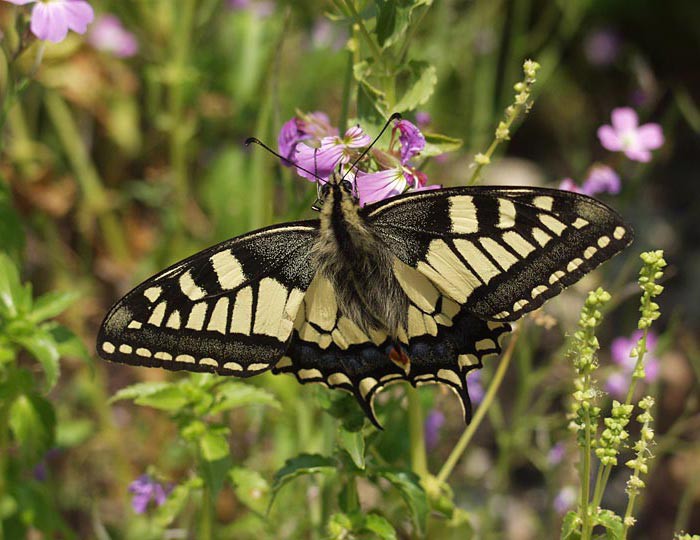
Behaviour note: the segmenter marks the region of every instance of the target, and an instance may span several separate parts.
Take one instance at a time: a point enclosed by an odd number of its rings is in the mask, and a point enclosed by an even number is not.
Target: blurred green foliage
[[[658,403],[657,443],[631,537],[668,538],[676,531],[699,530],[700,455],[697,390],[700,377],[700,281],[698,155],[700,116],[697,74],[698,4],[692,1],[657,2],[513,0],[367,1],[91,0],[97,14],[114,13],[139,41],[139,54],[122,60],[72,32],[64,42],[43,47],[28,32],[29,7],[0,2],[2,135],[0,146],[0,411],[0,515],[4,538],[161,538],[165,535],[196,538],[547,538],[561,530],[566,488],[576,485],[576,451],[565,444],[561,460],[551,458],[556,442],[567,440],[565,411],[574,373],[564,353],[586,291],[605,281],[615,297],[600,336],[601,380],[611,373],[608,348],[611,338],[626,331],[638,317],[631,287],[637,253],[651,246],[665,249],[670,264],[661,329],[662,377],[644,388]],[[383,393],[377,407],[385,431],[369,428],[351,398],[268,375],[244,382],[87,362],[101,318],[113,301],[162,267],[216,242],[270,223],[310,216],[315,189],[259,149],[247,150],[241,142],[252,134],[274,146],[279,126],[298,111],[325,110],[340,129],[357,120],[372,134],[391,111],[431,113],[423,169],[434,183],[463,184],[472,175],[471,156],[488,148],[528,56],[541,62],[534,109],[483,171],[484,184],[554,185],[565,175],[582,180],[592,163],[606,160],[622,177],[622,194],[608,201],[636,226],[638,240],[632,249],[522,323],[506,379],[446,486],[429,474],[443,466],[464,428],[456,402],[433,387],[414,391],[399,385]],[[603,151],[594,135],[616,106],[633,105],[643,121],[661,122],[667,141],[650,165],[638,164]],[[130,508],[128,485],[144,471],[172,486],[165,504],[138,515]],[[625,514],[624,473],[612,473],[603,507]],[[445,411],[446,420],[435,442],[422,440],[424,411]],[[600,513],[616,531],[612,513]],[[577,528],[568,517],[563,532]],[[489,382],[494,364],[484,368]]]

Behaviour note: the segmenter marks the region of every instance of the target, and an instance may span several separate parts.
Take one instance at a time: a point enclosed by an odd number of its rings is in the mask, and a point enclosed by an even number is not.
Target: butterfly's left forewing
[[[114,306],[106,316],[98,335],[97,353],[105,359],[134,365],[159,366],[172,370],[207,371],[244,377],[264,371],[276,363],[287,348],[296,315],[306,290],[312,281],[311,247],[318,234],[318,221],[306,221],[270,227],[221,243],[176,264],[136,287]]]
[[[363,213],[370,227],[399,259],[425,276],[444,294],[474,316],[489,320],[513,321],[536,308],[628,245],[632,239],[632,230],[616,213],[595,199],[566,191],[536,188],[463,187],[415,193],[397,197],[364,208]]]

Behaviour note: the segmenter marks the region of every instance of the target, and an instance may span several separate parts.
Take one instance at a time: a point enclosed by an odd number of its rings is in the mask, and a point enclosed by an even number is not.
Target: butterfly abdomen
[[[359,214],[359,207],[350,195],[343,192],[338,186],[334,186],[325,199],[321,221],[321,231],[313,250],[313,259],[319,272],[331,283],[335,292],[340,312],[352,320],[366,333],[371,329],[386,331],[390,336],[396,336],[400,329],[405,329],[408,299],[392,271],[394,257],[383,242],[376,237]]]

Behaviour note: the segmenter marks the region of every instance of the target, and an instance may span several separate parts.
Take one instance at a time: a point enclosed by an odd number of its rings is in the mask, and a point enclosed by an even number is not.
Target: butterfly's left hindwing
[[[312,280],[311,247],[318,234],[318,221],[306,221],[270,227],[221,243],[176,264],[138,286],[115,305],[106,316],[98,335],[97,353],[105,359],[135,365],[158,366],[174,370],[207,371],[244,377],[256,374],[274,365],[287,348],[296,315],[306,290]]]

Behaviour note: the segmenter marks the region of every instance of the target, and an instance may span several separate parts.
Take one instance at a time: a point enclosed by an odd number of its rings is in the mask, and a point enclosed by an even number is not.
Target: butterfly
[[[413,385],[442,382],[458,394],[467,424],[472,416],[466,378],[471,371],[482,367],[484,358],[498,354],[512,322],[535,309],[628,245],[634,234],[617,213],[596,199],[572,192],[530,187],[459,187],[407,193],[361,207],[351,182],[335,173],[319,190],[320,218],[273,225],[220,243],[177,263],[137,286],[113,306],[104,319],[97,338],[97,353],[107,360],[134,365],[247,377],[267,371],[294,374],[300,383],[320,383],[352,393],[370,420],[379,427],[373,404],[377,393],[388,384],[406,380]]]

